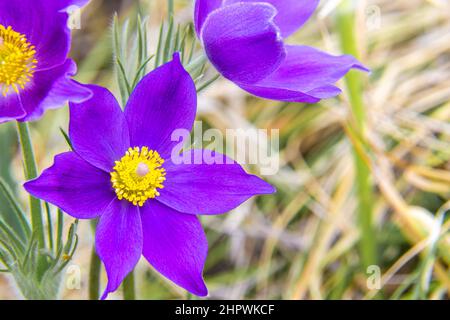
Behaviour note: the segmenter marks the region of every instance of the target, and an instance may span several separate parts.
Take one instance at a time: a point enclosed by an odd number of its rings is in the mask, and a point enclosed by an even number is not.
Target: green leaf
[[[200,84],[197,88],[197,92],[199,93],[204,90],[212,84],[217,80],[220,78],[220,74],[218,74],[216,75],[202,84]]]
[[[130,85],[127,79],[125,68],[121,60],[119,59],[116,60],[117,65],[119,68],[119,73],[121,78],[124,83],[125,89],[125,94],[124,99],[125,97],[124,105],[126,105],[126,102],[131,94],[132,90]]]
[[[62,250],[63,244],[62,236],[63,230],[64,221],[64,217],[61,209],[58,208],[57,213],[57,229],[56,240],[56,244],[55,249],[57,254],[59,250]]]
[[[0,219],[0,237],[8,241],[15,250],[19,253],[23,253],[25,249],[25,245],[21,239],[15,234],[15,232],[2,221]]]
[[[51,215],[50,207],[48,203],[46,202],[45,201],[44,205],[46,212],[47,224],[48,238],[50,249],[51,250],[53,251],[54,247],[53,234],[53,223]]]
[[[145,70],[145,68],[148,64],[155,56],[156,55],[152,55],[144,61],[142,65],[139,67],[135,77],[132,84],[132,88],[134,89],[139,81],[140,78],[142,78],[142,72],[146,71]]]
[[[169,61],[170,59],[171,54],[173,51],[173,46],[174,42],[173,35],[174,24],[173,17],[170,17],[168,26],[168,30],[166,36],[164,45],[163,60],[162,62],[165,63]]]
[[[60,131],[62,134],[66,142],[72,151],[74,150],[72,143],[68,135],[64,129],[60,127]]]
[[[158,42],[157,46],[155,63],[154,67],[156,68],[160,66],[161,65],[162,51],[163,45],[162,47],[162,42],[164,31],[164,23],[162,23],[160,27],[159,35],[158,38]]]
[[[23,239],[30,236],[31,232],[31,229],[29,225],[28,221],[24,212],[21,208],[18,202],[15,198],[12,192],[4,180],[0,176],[0,193],[7,201],[9,205],[13,212],[13,215],[10,215],[18,222],[14,224],[20,226],[19,236]]]
[[[121,38],[119,30],[119,23],[117,14],[115,14],[113,22],[113,55],[116,62],[120,61],[123,56],[121,46]],[[122,106],[125,107],[128,97],[129,88],[126,83],[125,77],[126,77],[124,70],[120,70],[116,63],[117,68],[116,69],[116,73],[117,81],[121,97]]]

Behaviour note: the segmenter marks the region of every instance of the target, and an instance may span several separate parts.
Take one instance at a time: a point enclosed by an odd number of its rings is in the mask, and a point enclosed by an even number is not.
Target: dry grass
[[[364,82],[364,97],[368,115],[366,146],[351,130],[352,119],[347,94],[315,105],[285,104],[252,98],[227,81],[221,80],[200,94],[199,118],[210,126],[223,130],[230,128],[280,128],[280,170],[277,175],[265,177],[279,189],[277,195],[253,199],[228,215],[202,218],[209,239],[210,251],[205,274],[212,298],[243,299],[335,299],[408,298],[445,299],[450,296],[450,219],[439,224],[438,217],[450,208],[450,21],[450,5],[448,1],[395,0],[359,1],[357,33],[363,62],[374,71]],[[106,28],[109,23],[115,1],[94,0],[84,13],[85,30],[75,33],[74,56],[80,60],[80,80],[111,86],[110,46]],[[367,288],[367,274],[362,265],[358,248],[360,229],[356,220],[357,203],[353,149],[363,158],[370,169],[374,190],[376,241],[382,288],[379,292]],[[67,122],[67,109],[48,113],[42,122],[34,126],[35,143],[38,148],[39,167],[43,168],[51,163],[53,155],[66,148],[57,128]],[[340,53],[334,11],[327,13],[323,2],[322,10],[291,42],[313,45],[331,52]],[[185,293],[158,276],[144,262],[138,268],[140,298],[186,298]],[[80,231],[81,247],[73,263],[81,265],[83,282],[81,290],[65,290],[67,298],[86,298],[87,271],[92,240],[87,222]],[[156,33],[164,7],[163,1],[151,1],[151,33]],[[191,16],[186,1],[178,1],[179,22],[187,21]],[[9,292],[0,275],[0,297],[14,298]],[[15,154],[14,171],[16,180],[21,181],[19,159]],[[121,14],[134,14],[133,7],[123,4]]]

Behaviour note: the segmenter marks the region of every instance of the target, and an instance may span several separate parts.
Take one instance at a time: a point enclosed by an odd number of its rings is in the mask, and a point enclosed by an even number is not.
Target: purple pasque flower
[[[33,195],[57,206],[72,216],[81,219],[99,218],[96,234],[96,250],[105,265],[108,277],[108,283],[103,298],[110,292],[115,291],[128,273],[134,268],[142,254],[155,269],[178,285],[199,296],[207,296],[207,289],[201,276],[207,253],[207,241],[197,216],[224,213],[236,207],[254,195],[274,193],[274,188],[256,176],[247,174],[240,165],[220,154],[205,150],[187,151],[181,158],[201,155],[216,160],[220,164],[177,164],[179,159],[172,161],[171,152],[179,143],[170,138],[175,129],[191,130],[196,114],[196,89],[193,80],[181,65],[179,54],[175,54],[173,60],[150,73],[140,82],[132,94],[123,113],[113,95],[106,89],[96,86],[89,86],[94,96],[84,103],[70,105],[71,120],[69,133],[75,151],[56,156],[54,165],[43,172],[40,177],[25,184],[26,190]]]
[[[250,93],[263,98],[291,102],[315,103],[323,99],[333,97],[342,92],[334,84],[352,68],[368,71],[361,63],[351,56],[334,56],[307,46],[297,46],[284,44],[284,39],[292,34],[306,22],[319,4],[318,0],[196,0],[194,21],[197,34],[202,41],[206,54],[211,62],[222,75]]]
[[[70,47],[70,31],[67,25],[68,15],[65,11],[72,5],[83,6],[88,0],[48,0],[44,1],[28,0],[0,0],[0,123],[13,120],[24,121],[36,120],[48,109],[61,107],[68,101],[80,102],[87,99],[91,96],[91,92],[71,79],[76,72],[76,64],[67,57]]]

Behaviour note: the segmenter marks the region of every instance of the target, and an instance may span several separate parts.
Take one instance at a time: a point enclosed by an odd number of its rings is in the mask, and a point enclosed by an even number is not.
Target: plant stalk
[[[365,270],[371,265],[377,264],[377,252],[376,235],[373,220],[373,188],[371,180],[370,169],[355,149],[354,156],[356,175],[356,187],[358,199],[358,220],[361,234],[359,246],[362,263]],[[359,55],[355,32],[356,28],[355,21],[354,2],[351,0],[344,0],[340,3],[338,18],[338,26],[342,49],[346,54],[350,54],[357,58]],[[365,137],[365,133],[367,122],[365,108],[363,98],[363,91],[361,77],[361,73],[357,71],[350,71],[346,77],[346,81],[351,107],[356,129],[360,137]]]
[[[174,0],[168,0],[168,15],[169,17],[173,16],[174,12]]]
[[[28,123],[24,122],[17,122],[17,126],[18,134],[22,151],[24,170],[26,180],[31,180],[37,178],[37,167],[33,148],[30,136],[29,128]],[[45,236],[44,231],[41,204],[39,199],[37,199],[30,195],[30,205],[31,217],[32,229],[36,236],[38,240],[39,249],[45,248]]]
[[[136,299],[135,290],[134,271],[134,270],[131,272],[130,272],[123,282],[123,294],[124,300],[134,300]]]
[[[98,300],[100,296],[99,291],[100,293],[100,278],[101,266],[101,262],[97,254],[96,253],[95,246],[93,246],[91,253],[90,267],[89,274],[89,299],[92,300]]]

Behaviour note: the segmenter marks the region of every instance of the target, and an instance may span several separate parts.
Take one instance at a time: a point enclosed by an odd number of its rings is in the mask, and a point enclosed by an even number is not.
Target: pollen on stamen
[[[111,175],[111,182],[119,201],[124,199],[138,206],[143,206],[146,201],[160,195],[158,189],[164,188],[163,183],[166,178],[166,174],[165,170],[162,166],[164,161],[156,151],[147,149],[148,147],[137,147],[133,148],[129,148],[125,155],[120,160],[116,162]]]
[[[6,96],[12,90],[19,94],[20,89],[25,89],[26,84],[31,81],[37,64],[35,47],[27,40],[26,36],[13,30],[11,26],[6,27],[0,23],[0,91],[3,96]]]

